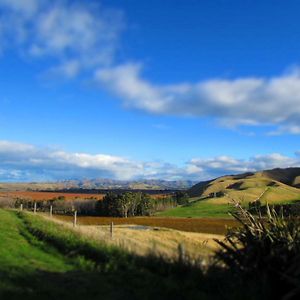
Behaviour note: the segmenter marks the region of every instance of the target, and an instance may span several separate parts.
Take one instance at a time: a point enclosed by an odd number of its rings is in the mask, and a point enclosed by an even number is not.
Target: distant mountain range
[[[183,190],[188,189],[197,183],[195,181],[185,180],[172,181],[162,180],[140,180],[130,181],[106,179],[86,179],[84,180],[69,180],[57,182],[40,182],[18,183],[0,183],[0,191],[13,190],[53,190],[76,189],[105,189],[148,190]]]

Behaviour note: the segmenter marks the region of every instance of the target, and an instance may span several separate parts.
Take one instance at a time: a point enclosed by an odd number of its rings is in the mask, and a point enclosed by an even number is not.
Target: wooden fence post
[[[53,207],[51,204],[50,207],[49,215],[52,219],[53,211]]]
[[[77,212],[75,209],[74,213],[73,226],[74,227],[78,226],[77,225]]]
[[[185,249],[184,244],[180,243],[179,242],[178,249],[178,259],[180,263],[183,263],[185,260]]]
[[[113,222],[111,222],[110,227],[110,236],[112,240],[113,238],[113,232],[114,226]]]
[[[34,214],[36,214],[37,208],[37,204],[38,203],[34,202]]]
[[[21,202],[20,207],[21,212],[23,209],[23,204]]]

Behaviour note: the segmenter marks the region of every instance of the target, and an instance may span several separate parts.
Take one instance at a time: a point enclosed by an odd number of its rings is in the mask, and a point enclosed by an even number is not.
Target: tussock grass
[[[248,289],[252,288],[266,299],[295,299],[300,296],[300,222],[298,218],[285,217],[278,213],[267,205],[267,217],[253,215],[248,211],[243,208],[240,204],[236,203],[237,211],[233,213],[234,217],[242,226],[229,230],[225,241],[215,241],[223,248],[216,253],[216,258],[224,264],[233,275],[237,284],[241,285],[245,283]]]

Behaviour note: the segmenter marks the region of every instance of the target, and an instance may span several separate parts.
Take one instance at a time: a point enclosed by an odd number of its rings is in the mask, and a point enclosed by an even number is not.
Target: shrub
[[[14,208],[15,206],[16,199],[15,201],[13,198],[4,196],[5,197],[0,196],[0,208]]]
[[[256,289],[263,297],[278,299],[284,297],[287,299],[294,297],[299,291],[300,257],[300,228],[298,219],[283,216],[267,206],[267,214],[265,218],[253,215],[238,204],[235,204],[239,211],[231,213],[241,226],[228,231],[225,241],[216,241],[222,248],[216,255],[217,259],[224,264],[236,277],[237,282],[248,285]]]

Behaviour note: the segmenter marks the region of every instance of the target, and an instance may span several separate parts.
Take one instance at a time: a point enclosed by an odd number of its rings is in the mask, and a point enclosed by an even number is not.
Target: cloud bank
[[[300,133],[299,123],[300,119],[300,73],[296,70],[285,75],[269,78],[256,78],[218,79],[203,81],[196,83],[183,83],[171,85],[156,85],[142,78],[142,65],[133,63],[99,70],[94,74],[97,81],[108,88],[122,99],[127,107],[131,107],[162,115],[188,116],[199,117],[213,117],[228,126],[245,125],[277,125],[279,129],[270,134],[278,134],[286,132],[296,134]]]
[[[134,179],[138,179],[193,180],[205,180],[228,174],[236,174],[244,172],[255,171],[280,167],[291,167],[300,166],[300,152],[295,153],[295,157],[289,157],[279,154],[273,154],[257,156],[244,160],[238,159],[228,156],[223,156],[211,158],[194,158],[180,166],[166,162],[150,162],[138,161],[122,157],[105,154],[73,153],[55,149],[38,147],[33,145],[6,141],[0,141],[0,181],[37,181],[60,180],[91,178]]]

